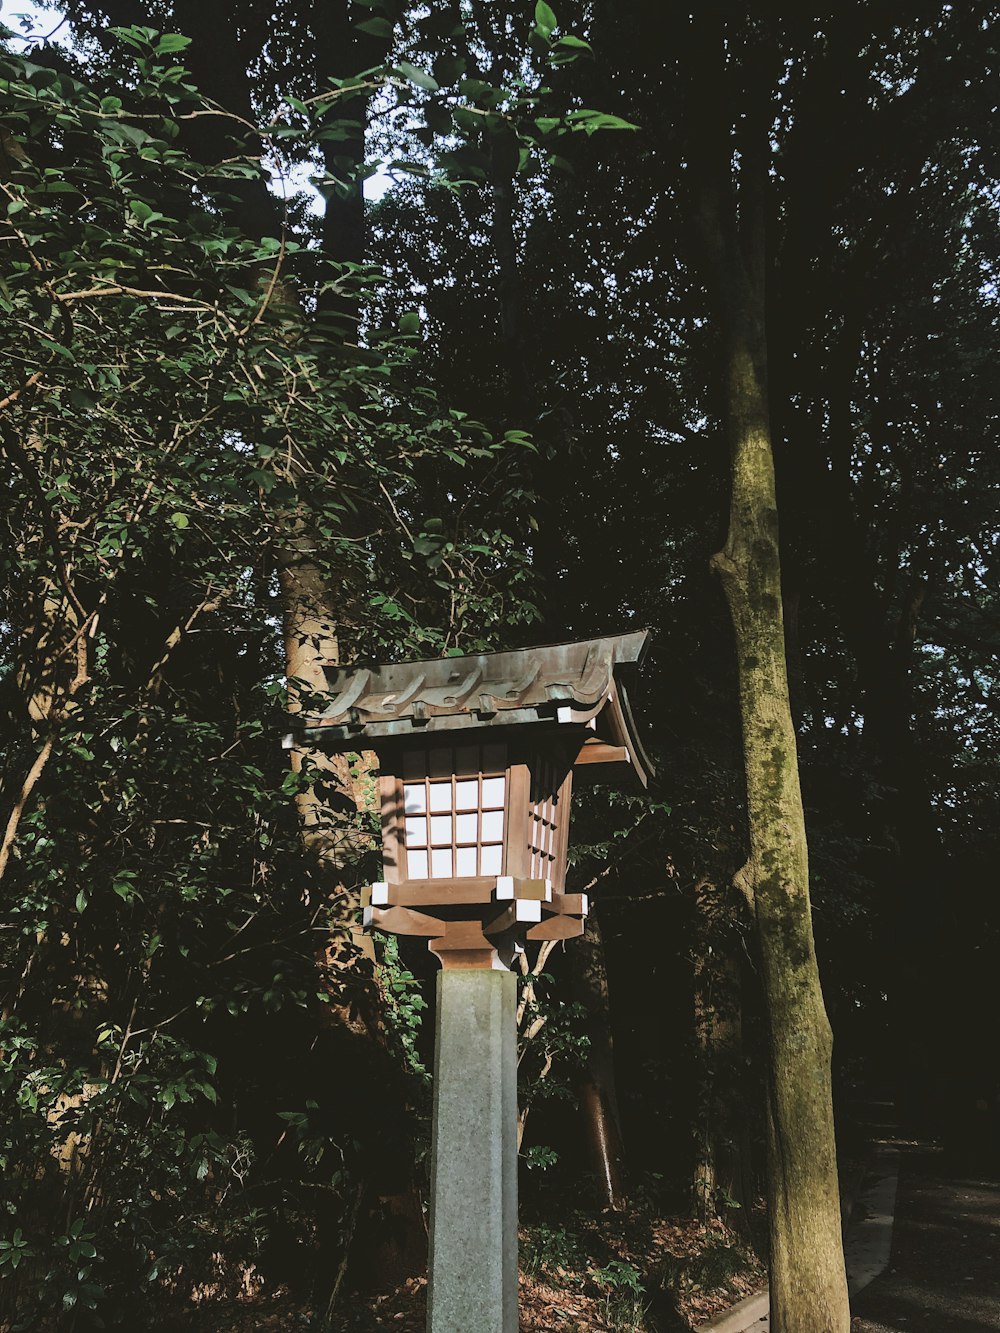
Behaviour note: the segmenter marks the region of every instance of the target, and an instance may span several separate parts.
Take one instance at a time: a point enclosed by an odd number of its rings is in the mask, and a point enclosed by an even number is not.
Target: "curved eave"
[[[493,713],[468,712],[432,713],[423,720],[410,716],[386,720],[371,720],[363,717],[347,724],[336,719],[311,721],[302,727],[303,736],[317,748],[343,748],[353,745],[357,748],[377,748],[373,743],[379,741],[417,739],[443,732],[519,727],[557,722],[558,706],[553,704],[550,708],[509,708]]]
[[[381,667],[327,668],[330,691],[328,706],[319,714],[298,716],[296,732],[308,745],[331,750],[378,748],[383,743],[425,739],[428,735],[505,728],[559,730],[568,724],[586,728],[620,752],[615,758],[590,756],[590,762],[605,764],[607,773],[628,767],[644,787],[654,770],[641,745],[621,679],[639,666],[647,647],[648,631],[642,630],[614,636],[498,653],[390,664]]]
[[[609,703],[608,714],[620,737],[619,743],[627,750],[630,765],[643,787],[648,787],[649,781],[655,774],[655,768],[645,751],[638,734],[627,696],[623,688],[619,685]]]

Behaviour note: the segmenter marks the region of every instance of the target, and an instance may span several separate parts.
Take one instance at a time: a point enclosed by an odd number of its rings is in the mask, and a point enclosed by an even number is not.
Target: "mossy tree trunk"
[[[785,660],[774,478],[762,365],[743,329],[728,339],[726,404],[733,465],[733,488],[728,537],[713,563],[720,574],[733,621],[737,650],[746,775],[750,852],[739,878],[756,918],[766,1001],[770,1063],[768,1099],[768,1193],[770,1234],[771,1324],[776,1333],[845,1333],[850,1323],[841,1241],[841,1222],[831,1090],[832,1038],[822,995],[813,941],[808,878],[808,854]]]
[[[766,1011],[769,1063],[767,1108],[771,1326],[776,1333],[848,1333],[850,1317],[844,1267],[831,1083],[832,1036],[821,990],[812,930],[807,842],[786,663],[777,505],[767,381],[766,282],[766,217],[774,68],[767,50],[714,13],[693,22],[694,77],[701,82],[703,116],[695,119],[691,156],[693,199],[720,336],[723,417],[732,468],[728,537],[712,561],[724,588],[734,630],[745,763],[749,854],[737,880],[756,921]],[[735,133],[725,90],[736,91],[732,65],[735,38],[745,36]]]

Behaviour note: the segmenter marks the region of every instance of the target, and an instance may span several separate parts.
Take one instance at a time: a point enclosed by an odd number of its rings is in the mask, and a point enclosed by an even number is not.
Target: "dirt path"
[[[1000,1328],[1000,1180],[950,1175],[940,1150],[928,1144],[900,1145],[902,1158],[891,1259],[887,1270],[852,1300],[852,1333],[992,1333]]]

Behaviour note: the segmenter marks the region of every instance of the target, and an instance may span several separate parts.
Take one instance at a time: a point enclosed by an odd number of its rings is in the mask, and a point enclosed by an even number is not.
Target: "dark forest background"
[[[632,0],[520,4],[216,0],[71,0],[50,10],[59,41],[24,37],[10,13],[0,51],[3,514],[0,518],[0,706],[2,710],[0,1308],[10,1328],[126,1327],[199,1302],[263,1301],[279,1290],[320,1329],[354,1293],[390,1286],[421,1270],[433,968],[421,945],[378,941],[374,963],[357,941],[357,894],[377,868],[366,763],[287,762],[280,739],[313,689],[316,654],[348,661],[513,646],[649,626],[654,646],[634,701],[658,775],[649,795],[587,791],[575,799],[572,880],[597,904],[585,941],[552,952],[525,982],[522,1215],[558,1259],[567,1210],[594,1217],[606,1206],[725,1222],[734,1243],[761,1250],[762,1008],[754,939],[733,879],[746,854],[743,768],[731,623],[709,559],[725,539],[730,474],[720,421],[719,292],[710,292],[691,164],[714,105],[729,127],[735,181],[753,116],[767,115],[767,334],[788,661],[807,814],[816,945],[835,1040],[834,1075],[842,1154],[859,1148],[857,1104],[882,1099],[961,1158],[996,1166],[1000,1117],[997,1027],[1000,480],[997,402],[1000,10],[989,3],[726,7],[723,77],[707,86],[685,7]]]

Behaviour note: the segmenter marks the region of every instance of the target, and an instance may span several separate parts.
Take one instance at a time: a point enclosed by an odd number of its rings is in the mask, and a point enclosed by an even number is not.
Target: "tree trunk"
[[[690,150],[695,213],[720,330],[724,420],[732,471],[729,529],[725,545],[711,560],[723,584],[735,634],[746,781],[749,855],[737,878],[756,919],[765,1003],[769,1056],[767,1108],[771,1326],[775,1333],[848,1333],[850,1318],[843,1254],[831,1083],[832,1035],[821,990],[812,931],[806,834],[786,662],[777,507],[767,379],[766,286],[767,279],[766,216],[773,86],[780,69],[773,50],[737,23],[714,11],[696,16],[690,29],[693,99]],[[735,136],[727,95],[740,90]]]
[[[590,1168],[595,1177],[599,1201],[604,1208],[624,1209],[626,1202],[624,1181],[625,1155],[617,1100],[608,983],[602,934],[596,913],[592,910],[587,919],[585,934],[574,950],[577,960],[574,979],[577,995],[587,1011],[586,1032],[590,1042],[578,1085],[578,1095]]]
[[[726,350],[726,413],[733,472],[729,535],[713,563],[721,576],[735,631],[746,773],[750,854],[739,878],[756,915],[766,1000],[770,1062],[767,1114],[771,1317],[773,1333],[847,1333],[850,1321],[843,1257],[831,1085],[832,1037],[822,997],[813,940],[808,880],[808,854],[786,668],[774,475],[767,406],[761,300],[756,312],[733,312]]]
[[[311,909],[329,906],[333,946],[321,951],[326,984],[335,996],[329,1015],[360,1031],[359,1022],[375,1035],[380,1025],[378,997],[361,962],[364,950],[354,927],[361,894],[346,892],[337,869],[357,851],[355,794],[346,761],[300,745],[291,750],[292,771],[308,770],[317,780],[297,793],[296,803],[303,846],[309,859],[311,880],[303,894]],[[327,687],[322,665],[339,661],[338,625],[343,613],[344,589],[334,589],[326,571],[324,543],[316,531],[305,498],[288,513],[275,514],[275,553],[282,611],[290,714],[317,706]],[[173,0],[173,14],[179,30],[194,38],[184,57],[201,88],[227,109],[253,121],[253,92],[247,63],[253,53],[242,45],[233,0],[207,11],[194,0]],[[354,58],[376,64],[385,42],[366,40],[356,32],[346,3],[337,3],[316,16],[317,73],[352,74]],[[363,258],[363,222],[360,180],[348,201],[330,199],[323,227],[323,243],[335,249],[323,257],[358,262]],[[239,225],[251,237],[280,236],[284,223],[281,205],[260,179],[239,183]],[[209,161],[226,156],[228,127],[224,121],[200,117],[187,132],[198,137],[200,150]],[[349,115],[359,123],[349,142],[336,147],[357,168],[363,159],[365,105],[352,104]],[[302,478],[293,466],[285,480],[298,485]],[[356,325],[356,309],[344,307]]]

